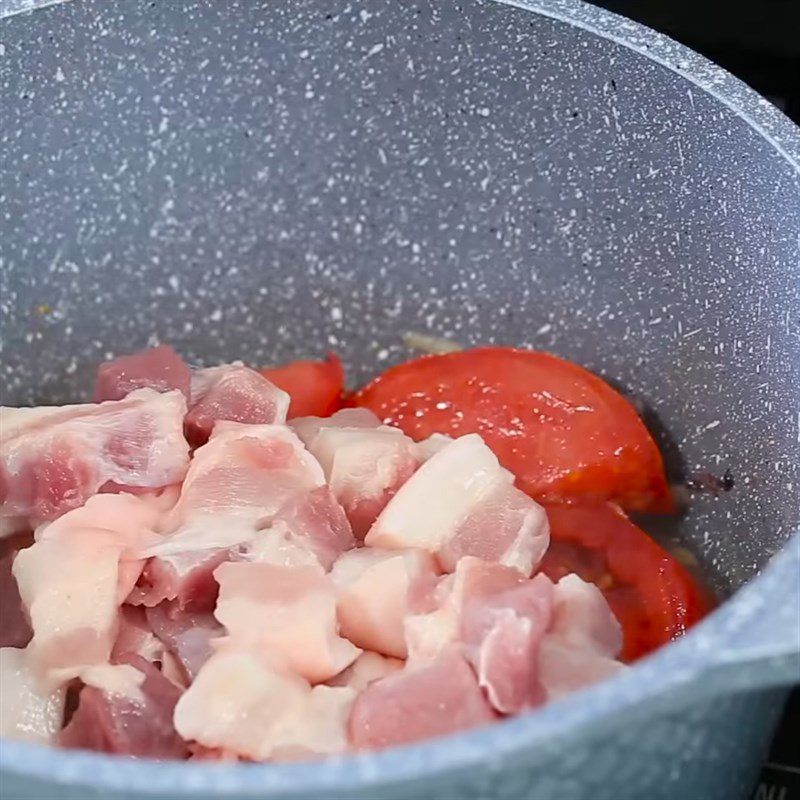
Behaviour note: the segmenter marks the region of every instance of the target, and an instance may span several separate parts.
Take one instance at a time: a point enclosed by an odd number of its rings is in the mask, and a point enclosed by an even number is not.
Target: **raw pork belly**
[[[406,743],[467,729],[493,721],[496,717],[479,686],[474,673],[461,654],[450,648],[428,663],[407,667],[367,686],[356,698],[350,720],[350,734],[353,747],[357,749],[379,748]]]
[[[150,388],[161,393],[178,389],[189,401],[191,382],[191,370],[176,351],[168,345],[162,345],[131,355],[119,357],[101,365],[98,369],[93,397],[94,402],[123,399],[131,392],[140,388]]]
[[[293,420],[291,425],[321,465],[333,494],[343,507],[357,538],[362,540],[380,512],[421,463],[415,443],[398,429],[382,425],[376,416],[364,409],[344,409],[325,419],[310,417]]]
[[[173,391],[161,394],[150,389],[140,389],[120,400],[81,405],[15,409],[3,407],[0,411],[0,516],[7,518],[27,518],[32,527],[80,506],[107,484],[117,487],[155,488],[181,482],[189,464],[189,449],[182,433],[186,402],[181,392]]]
[[[328,567],[338,555],[355,543],[345,516],[325,485],[322,469],[286,426],[218,422],[208,443],[195,452],[178,500],[162,525],[167,534],[143,553],[150,558],[129,602],[153,606],[167,600],[176,600],[181,608],[210,611],[216,602],[216,583],[212,573],[221,564],[232,559],[269,559],[269,542],[283,542],[309,552],[321,565]]]
[[[471,555],[516,568],[525,575],[529,575],[542,558],[549,542],[549,528],[545,512],[538,504],[512,486],[513,476],[499,465],[496,457],[477,434],[470,434],[448,443],[432,455],[398,491],[379,516],[364,541],[369,546],[393,549],[408,547],[420,548],[437,555],[443,569],[453,571],[462,556]]]
[[[622,630],[599,589],[593,584],[585,582],[576,575],[570,574],[560,579],[555,586],[552,624],[542,641],[539,662],[540,682],[548,700],[554,699],[616,674],[628,668],[617,660],[623,644]]]
[[[35,742],[46,743],[54,740],[62,725],[65,696],[65,691],[61,687],[51,691],[42,688],[32,670],[25,650],[4,646],[0,651],[0,735]]]
[[[49,684],[56,686],[81,675],[84,668],[108,662],[119,627],[119,609],[138,578],[143,564],[138,552],[156,539],[153,529],[158,518],[151,505],[131,495],[95,495],[86,505],[65,514],[56,521],[40,528],[32,546],[19,552],[12,567],[23,603],[30,618],[33,634],[28,650],[33,666]]]
[[[621,629],[598,588],[569,573],[555,584],[536,570],[550,542],[545,510],[520,491],[478,434],[453,438],[436,434],[418,444],[365,409],[342,409],[328,418],[304,417],[285,424],[290,396],[241,363],[191,370],[171,347],[162,346],[106,363],[98,370],[94,404],[34,409],[3,409],[0,424],[0,532],[25,531],[28,538],[8,539],[0,561],[0,734],[137,757],[214,760],[298,760],[404,744],[473,728],[530,709],[620,671]]]
[[[160,392],[179,390],[187,400],[188,410],[185,420],[186,435],[195,447],[207,441],[216,422],[222,420],[256,424],[285,423],[290,400],[289,396],[256,371],[240,363],[226,364],[192,371],[175,350],[166,344],[131,355],[119,357],[103,364],[98,369],[94,393],[94,402],[123,399],[133,391],[145,387]]]
[[[214,572],[221,588],[215,614],[230,635],[226,644],[268,652],[273,660],[312,683],[320,683],[341,672],[358,657],[360,650],[338,634],[336,618],[336,595],[334,583],[320,568],[279,566],[265,563],[226,563]]]
[[[465,556],[458,564],[456,573],[442,580],[436,592],[437,607],[427,613],[406,617],[406,629],[410,660],[417,662],[432,658],[456,644],[476,673],[479,685],[485,689],[490,703],[500,713],[514,713],[539,704],[543,699],[543,690],[539,683],[537,661],[541,641],[551,622],[554,586],[545,575],[538,575],[532,579],[525,579],[515,569]]]
[[[339,590],[338,615],[343,634],[358,646],[404,660],[408,654],[403,624],[411,610],[432,587],[437,575],[435,560],[423,550],[385,551],[373,548],[361,548],[343,554],[334,566],[331,575]]]
[[[191,395],[190,408],[185,420],[187,436],[195,446],[207,441],[217,420],[253,424],[280,424],[286,421],[290,400],[290,396],[257,372],[241,364],[228,364],[195,371],[191,379]]]
[[[355,691],[347,687],[311,686],[303,678],[272,663],[266,655],[244,650],[223,648],[206,663],[194,682],[182,696],[175,711],[175,726],[184,739],[195,741],[206,747],[222,749],[240,756],[257,760],[341,753],[347,746],[347,722]]]
[[[69,723],[59,734],[59,742],[63,747],[90,749],[104,752],[154,758],[183,758],[188,756],[188,747],[175,730],[172,716],[182,691],[142,657],[130,655],[116,669],[129,670],[130,684],[109,689],[88,685],[81,690],[78,706]]]

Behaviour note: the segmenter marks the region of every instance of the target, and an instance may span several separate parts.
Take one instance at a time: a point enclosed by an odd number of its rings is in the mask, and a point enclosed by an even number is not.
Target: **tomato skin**
[[[341,361],[334,353],[329,353],[325,361],[300,360],[291,362],[283,366],[258,370],[262,375],[290,395],[291,401],[288,414],[289,418],[308,416],[329,416],[341,408],[344,389],[344,373]]]
[[[547,512],[551,527],[551,545],[539,569],[556,581],[571,571],[598,585],[624,629],[623,660],[632,661],[680,636],[707,614],[711,606],[710,597],[680,562],[667,552],[612,504],[547,506]]]
[[[631,403],[597,376],[575,364],[543,352],[497,347],[489,347],[419,358],[389,369],[350,399],[351,404],[368,407],[388,424],[396,425],[417,441],[435,432],[456,435],[479,432],[505,467],[515,474],[518,486],[540,502],[615,501],[627,510],[668,512],[673,509],[660,451]]]

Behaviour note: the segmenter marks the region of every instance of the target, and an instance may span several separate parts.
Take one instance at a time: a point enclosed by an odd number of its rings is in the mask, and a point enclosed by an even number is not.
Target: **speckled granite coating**
[[[400,335],[418,329],[464,341],[528,344],[574,358],[625,386],[652,406],[676,471],[732,469],[737,488],[725,497],[698,499],[680,527],[720,589],[732,590],[756,574],[797,528],[800,515],[800,139],[793,125],[729,75],[667,39],[572,0],[526,3],[541,14],[492,2],[242,2],[74,0],[0,22],[0,294],[3,402],[59,402],[85,396],[95,362],[155,341],[170,341],[198,364],[239,357],[261,364],[335,349],[344,356],[353,383],[404,357]],[[115,797],[173,796],[205,786],[231,796],[389,797],[735,797],[753,773],[762,736],[775,719],[780,691],[698,702],[697,692],[788,681],[798,674],[797,547],[692,635],[619,680],[538,714],[443,743],[307,768],[152,767],[2,743],[2,785],[10,797],[41,797],[29,776],[76,785],[72,797],[87,797],[87,786],[115,787]],[[615,709],[631,718],[611,738],[605,732]]]

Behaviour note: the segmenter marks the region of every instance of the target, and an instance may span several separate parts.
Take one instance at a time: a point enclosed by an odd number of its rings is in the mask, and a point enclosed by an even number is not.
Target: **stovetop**
[[[741,79],[769,99],[793,120],[800,124],[800,12],[800,2],[796,0],[761,0],[757,3],[732,3],[728,0],[589,0],[594,4],[636,20],[668,35],[704,55]]]

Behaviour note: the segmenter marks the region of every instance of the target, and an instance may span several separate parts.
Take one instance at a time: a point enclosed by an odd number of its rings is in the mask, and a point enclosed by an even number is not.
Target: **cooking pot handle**
[[[706,691],[746,689],[800,683],[800,534],[796,534],[783,551],[775,557],[759,579],[744,587],[735,602],[724,605],[719,611],[715,633],[705,638],[699,629],[693,652],[698,667],[704,662],[701,681]]]

